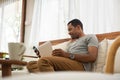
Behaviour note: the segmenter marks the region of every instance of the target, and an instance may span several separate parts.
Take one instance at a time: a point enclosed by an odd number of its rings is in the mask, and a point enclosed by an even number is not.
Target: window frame
[[[26,13],[26,6],[27,0],[22,0],[22,14],[21,23],[20,36],[20,42],[23,42],[24,43],[25,30],[25,25]]]

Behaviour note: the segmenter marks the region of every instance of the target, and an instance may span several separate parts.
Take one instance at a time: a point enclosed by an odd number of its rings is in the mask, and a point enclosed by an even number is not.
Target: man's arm
[[[74,56],[74,60],[82,62],[92,62],[96,60],[98,52],[98,48],[94,46],[89,46],[88,49],[88,53],[81,53],[79,54],[75,53]],[[52,55],[55,56],[59,56],[69,58],[70,57],[70,53],[65,52],[61,49],[56,49],[54,50]]]
[[[77,54],[73,55],[76,57],[73,59],[81,62],[94,62],[96,60],[98,52],[98,48],[93,46],[89,46],[91,47],[88,47],[88,53],[84,54],[86,53]]]

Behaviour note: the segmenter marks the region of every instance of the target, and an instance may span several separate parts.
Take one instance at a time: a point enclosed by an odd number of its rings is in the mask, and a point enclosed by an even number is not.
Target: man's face
[[[79,38],[80,31],[78,26],[74,27],[75,26],[71,25],[71,22],[68,26],[68,32],[72,39],[76,39]]]

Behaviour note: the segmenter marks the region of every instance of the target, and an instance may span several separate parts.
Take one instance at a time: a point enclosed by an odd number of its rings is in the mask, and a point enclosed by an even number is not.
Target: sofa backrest
[[[112,32],[106,33],[96,34],[96,38],[97,37],[99,42],[103,40],[104,38],[112,40],[110,39],[114,39],[118,36],[120,36],[120,31],[115,31],[117,32]],[[70,40],[70,38],[65,38],[65,39],[51,40],[52,45],[56,45]],[[47,41],[42,41],[44,42],[39,42],[39,45],[43,44],[43,43]]]
[[[112,32],[99,34],[96,34],[96,38],[97,37],[99,42],[101,42],[104,38],[105,40],[105,38],[110,40],[114,39],[118,36],[120,36],[120,31],[115,31],[117,32]]]

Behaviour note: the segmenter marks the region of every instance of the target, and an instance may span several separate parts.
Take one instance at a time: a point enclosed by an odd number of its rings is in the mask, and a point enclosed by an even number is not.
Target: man
[[[71,40],[69,44],[68,43],[67,51],[68,52],[66,52],[61,49],[57,49],[53,50],[53,51],[52,55],[54,56],[48,57],[43,57],[39,59],[40,60],[34,62],[34,60],[32,63],[32,61],[28,63],[27,67],[29,72],[40,72],[57,71],[85,71],[83,70],[88,71],[92,70],[91,69],[91,63],[95,61],[97,57],[98,49],[98,41],[96,37],[96,36],[91,34],[87,35],[83,32],[83,25],[80,20],[76,19],[71,20],[68,24],[67,23],[69,35],[71,36]]]

